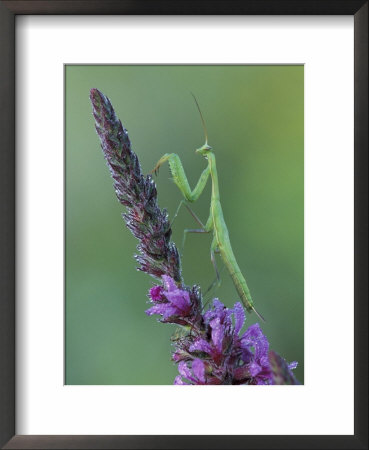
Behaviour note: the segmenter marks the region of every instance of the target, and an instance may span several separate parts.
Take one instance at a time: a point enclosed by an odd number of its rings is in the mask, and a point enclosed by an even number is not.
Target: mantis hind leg
[[[218,284],[217,288],[218,286],[219,288],[221,281],[220,274],[217,266],[215,257],[215,253],[219,253],[219,250],[216,244],[215,240],[213,240],[211,247],[210,253],[211,257],[211,261],[213,265],[216,274],[216,278],[215,280]]]
[[[188,232],[189,233],[207,233],[211,232],[203,228],[199,229],[185,229],[183,235],[181,251],[181,255],[183,255],[183,253],[186,237]]]
[[[217,275],[216,277],[213,281],[209,286],[203,295],[205,296],[210,293],[213,288],[218,288],[221,284],[221,279],[220,275],[224,268],[224,265],[219,271],[219,279]]]
[[[191,215],[194,219],[204,230],[206,227],[201,221],[192,209],[187,204],[185,199],[182,199],[179,204],[171,222],[171,226],[172,226],[183,204],[185,206]]]
[[[215,257],[215,254],[220,253],[219,249],[216,244],[215,240],[213,240],[211,247],[210,253],[211,255],[211,261],[213,265],[216,275],[216,277],[207,289],[204,294],[204,296],[208,294],[214,287],[218,288],[221,284],[220,270],[218,269]],[[206,302],[204,306],[208,303]]]
[[[196,229],[185,229],[183,235],[181,251],[181,256],[183,253],[184,247],[187,235],[187,233],[209,233],[211,230],[207,223],[205,226],[202,222],[191,208],[187,205],[185,200],[182,200],[180,203],[175,216],[174,217],[172,222],[172,224],[181,207],[183,203],[194,219],[200,226],[202,228]]]
[[[177,217],[180,210],[185,201],[186,200],[182,199],[179,204],[175,213],[171,221],[170,226],[172,227],[173,224],[176,218]]]

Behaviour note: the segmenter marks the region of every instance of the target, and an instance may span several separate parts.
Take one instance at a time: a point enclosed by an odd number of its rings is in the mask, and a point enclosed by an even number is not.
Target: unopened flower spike
[[[114,183],[115,192],[120,203],[126,207],[127,211],[123,216],[128,228],[140,242],[137,248],[140,253],[135,257],[140,265],[139,269],[159,279],[163,275],[168,275],[177,282],[181,282],[180,258],[175,244],[170,241],[171,232],[167,211],[158,207],[157,200],[157,192],[155,183],[150,175],[143,176],[137,155],[133,152],[127,131],[117,117],[109,99],[97,89],[91,89],[90,95],[95,121],[96,130],[100,138],[101,146]]]

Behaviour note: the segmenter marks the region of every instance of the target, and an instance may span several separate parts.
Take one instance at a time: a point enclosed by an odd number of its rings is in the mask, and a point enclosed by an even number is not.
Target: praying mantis
[[[192,94],[201,118],[205,136],[205,144],[201,147],[196,149],[196,153],[201,155],[208,161],[207,166],[203,171],[194,189],[192,191],[179,156],[174,153],[166,153],[160,158],[152,172],[157,174],[161,165],[168,161],[170,169],[174,182],[180,190],[184,198],[181,202],[174,217],[175,218],[178,213],[180,207],[184,203],[194,218],[200,225],[201,229],[185,229],[184,239],[188,232],[197,233],[213,233],[213,237],[210,250],[211,260],[214,266],[218,282],[220,282],[220,277],[215,260],[215,254],[219,253],[232,279],[240,299],[248,312],[254,311],[261,320],[265,321],[261,314],[255,309],[249,289],[235,257],[231,244],[227,227],[224,219],[219,192],[218,176],[217,172],[215,155],[212,148],[208,143],[208,135],[204,119],[198,103],[196,97]],[[212,185],[211,192],[210,214],[206,224],[203,224],[193,211],[189,207],[185,202],[193,203],[199,198],[204,189],[210,176]]]

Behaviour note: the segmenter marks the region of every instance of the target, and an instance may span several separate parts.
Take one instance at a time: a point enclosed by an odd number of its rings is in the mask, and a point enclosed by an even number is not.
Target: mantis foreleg
[[[160,167],[164,162],[168,161],[173,179],[175,183],[181,191],[185,199],[191,202],[196,201],[199,197],[204,189],[207,181],[209,177],[210,171],[209,165],[205,168],[200,177],[197,184],[192,191],[190,187],[180,159],[178,155],[174,153],[169,154],[165,154],[158,162],[152,172],[157,173]]]

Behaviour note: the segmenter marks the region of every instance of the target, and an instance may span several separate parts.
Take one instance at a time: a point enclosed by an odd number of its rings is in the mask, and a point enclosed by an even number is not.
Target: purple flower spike
[[[274,372],[269,357],[269,344],[259,325],[255,324],[249,327],[242,336],[239,335],[244,323],[245,318],[244,311],[240,303],[236,303],[233,309],[226,308],[218,299],[214,299],[212,306],[204,315],[200,326],[194,325],[189,334],[175,340],[175,351],[173,355],[173,360],[178,363],[180,376],[176,378],[175,384],[238,384],[261,385],[281,384],[282,377],[277,374],[278,368],[288,371],[289,376],[294,363],[289,366],[279,363]],[[169,287],[175,292],[173,285],[166,280]],[[293,375],[288,381],[295,385]],[[168,295],[164,291],[164,296]]]
[[[191,331],[173,340],[175,349],[172,358],[178,365],[179,375],[175,380],[175,385],[192,384],[238,384],[261,385],[281,384],[285,381],[291,384],[297,383],[290,370],[296,367],[295,361],[289,365],[281,358],[269,351],[269,342],[258,324],[251,325],[241,336],[239,334],[245,322],[245,314],[241,303],[236,303],[233,309],[228,309],[218,299],[214,299],[212,306],[208,311],[202,314],[197,311],[196,303],[191,303],[190,291],[178,287],[174,280],[167,276],[162,276],[163,285],[151,288],[150,295],[153,306],[145,312],[149,315],[156,314],[161,315],[161,321],[189,326]],[[272,363],[269,356],[272,355]]]

